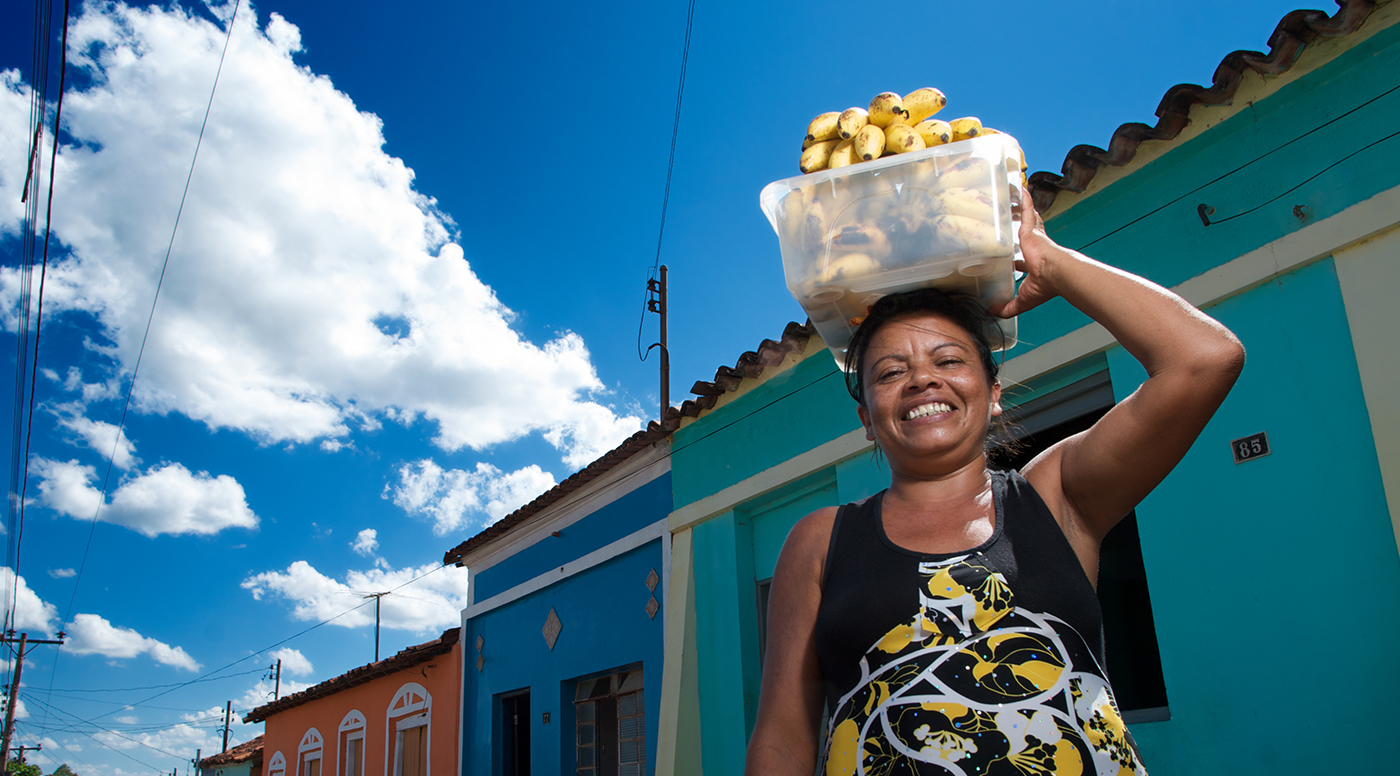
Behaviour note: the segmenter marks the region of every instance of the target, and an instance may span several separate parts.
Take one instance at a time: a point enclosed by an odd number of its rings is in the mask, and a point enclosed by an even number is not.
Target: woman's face
[[[1000,414],[1000,384],[990,384],[972,336],[948,317],[932,313],[917,313],[891,320],[875,333],[863,358],[865,405],[857,408],[868,439],[877,442],[893,468],[931,468],[936,471],[951,471],[982,455],[984,441],[992,418]]]

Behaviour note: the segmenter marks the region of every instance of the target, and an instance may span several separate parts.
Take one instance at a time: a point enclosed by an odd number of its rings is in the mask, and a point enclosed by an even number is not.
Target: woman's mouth
[[[912,420],[929,415],[943,413],[952,412],[951,406],[940,401],[921,405],[911,410],[905,415],[904,420]]]

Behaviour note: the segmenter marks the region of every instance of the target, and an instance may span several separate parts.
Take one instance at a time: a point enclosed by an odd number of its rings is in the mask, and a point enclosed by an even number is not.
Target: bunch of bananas
[[[931,118],[946,106],[948,100],[939,89],[924,87],[903,96],[890,92],[881,93],[872,100],[868,109],[853,107],[844,111],[822,113],[809,123],[799,164],[802,174],[837,168],[890,155],[910,152],[990,134],[999,134],[998,130],[985,127],[977,117],[966,117],[945,121]],[[1026,167],[1022,156],[1023,179]]]

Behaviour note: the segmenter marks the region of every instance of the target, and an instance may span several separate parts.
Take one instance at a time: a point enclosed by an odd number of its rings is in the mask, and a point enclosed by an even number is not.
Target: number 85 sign
[[[1233,440],[1231,445],[1235,465],[1254,459],[1269,455],[1271,451],[1265,431],[1242,438]]]

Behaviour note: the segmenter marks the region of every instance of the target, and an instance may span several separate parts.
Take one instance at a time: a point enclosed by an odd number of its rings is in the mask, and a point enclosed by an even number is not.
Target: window
[[[578,682],[575,691],[577,774],[581,776],[642,776],[646,771],[646,727],[642,669],[637,667],[610,675]]]
[[[285,776],[286,763],[285,758],[281,751],[276,751],[268,761],[267,766],[267,776]]]
[[[345,717],[338,728],[339,742],[337,749],[340,763],[339,776],[364,776],[364,755],[365,717],[357,710],[352,710]]]
[[[321,776],[321,769],[323,745],[323,738],[317,729],[313,727],[307,730],[298,746],[298,776]]]
[[[530,694],[528,689],[500,696],[500,732],[502,776],[528,776],[530,771]]]
[[[392,776],[427,776],[430,771],[428,743],[431,737],[431,697],[424,687],[416,683],[405,683],[395,695],[390,704],[387,715],[386,749],[392,756]]]
[[[1101,546],[1098,586],[1098,596],[1103,614],[1106,662],[1105,668],[1112,681],[1115,697],[1127,723],[1168,720],[1170,716],[1149,591],[1135,514],[1131,511],[1105,538]],[[1021,469],[1040,453],[1058,441],[1089,428],[1114,405],[1111,387],[1106,370],[1016,407],[1014,418],[1020,449],[1013,454],[994,456],[993,465]]]

